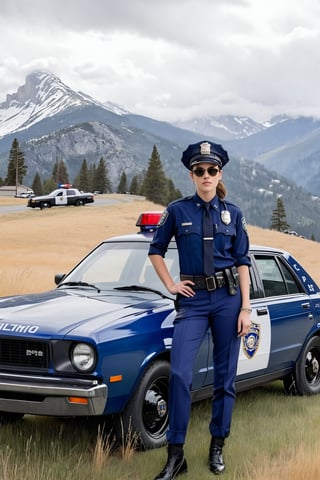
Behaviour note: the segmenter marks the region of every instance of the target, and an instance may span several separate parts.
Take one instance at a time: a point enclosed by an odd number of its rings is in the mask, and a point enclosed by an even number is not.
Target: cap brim
[[[222,167],[222,162],[220,158],[216,156],[212,157],[213,156],[198,155],[200,156],[195,156],[190,162],[190,168],[191,168],[195,165],[202,163],[211,163],[211,164],[219,166],[221,169]]]

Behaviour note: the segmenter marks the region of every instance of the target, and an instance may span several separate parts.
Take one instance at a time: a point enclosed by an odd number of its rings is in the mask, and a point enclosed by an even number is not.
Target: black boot
[[[222,474],[225,469],[224,461],[223,460],[222,451],[224,444],[224,438],[220,437],[212,437],[210,446],[209,455],[209,461],[210,471],[217,475]]]
[[[184,457],[183,447],[182,445],[168,444],[168,457],[167,462],[164,468],[160,473],[154,480],[173,480],[179,475],[187,472],[187,463]]]

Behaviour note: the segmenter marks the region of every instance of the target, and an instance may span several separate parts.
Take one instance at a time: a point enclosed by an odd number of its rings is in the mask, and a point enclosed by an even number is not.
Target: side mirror
[[[55,275],[54,280],[56,285],[57,285],[63,280],[66,275],[67,274],[62,273],[58,273],[56,274]]]

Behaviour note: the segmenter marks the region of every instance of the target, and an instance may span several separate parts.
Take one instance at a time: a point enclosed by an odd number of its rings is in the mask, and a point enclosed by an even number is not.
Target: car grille
[[[24,340],[0,339],[0,364],[4,366],[9,366],[35,368],[47,369],[49,364],[49,344],[42,342]]]

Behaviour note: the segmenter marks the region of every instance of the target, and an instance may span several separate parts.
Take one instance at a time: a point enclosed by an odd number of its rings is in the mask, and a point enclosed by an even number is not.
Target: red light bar
[[[137,226],[144,230],[148,229],[152,229],[156,227],[161,217],[163,212],[156,211],[154,212],[143,212],[139,217],[136,223],[136,227]]]

